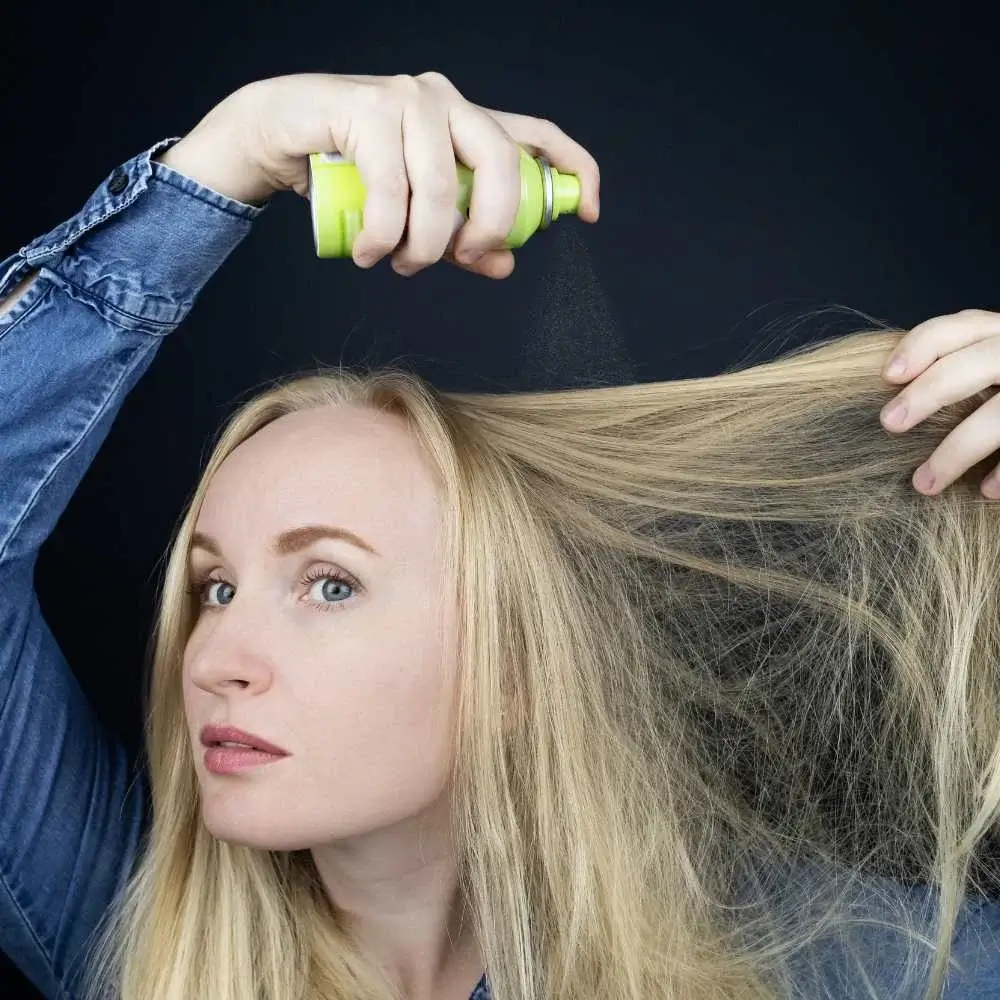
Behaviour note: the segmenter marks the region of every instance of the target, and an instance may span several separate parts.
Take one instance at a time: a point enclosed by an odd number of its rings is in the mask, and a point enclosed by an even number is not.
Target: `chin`
[[[308,832],[289,824],[283,825],[275,817],[281,813],[270,803],[260,800],[253,802],[215,794],[205,794],[203,789],[201,801],[201,816],[204,827],[213,838],[235,845],[270,851],[292,851],[304,849],[315,845],[315,838]]]

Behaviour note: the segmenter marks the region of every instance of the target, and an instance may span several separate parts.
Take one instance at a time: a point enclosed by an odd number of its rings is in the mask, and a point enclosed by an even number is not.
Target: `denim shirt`
[[[0,320],[0,744],[8,750],[0,755],[0,945],[38,990],[50,1000],[79,1000],[84,958],[96,926],[132,873],[149,816],[148,782],[140,766],[133,766],[123,746],[99,723],[42,615],[34,588],[36,558],[101,446],[126,397],[151,364],[162,340],[184,320],[204,286],[266,209],[237,202],[152,159],[178,139],[165,139],[111,171],[75,215],[0,263],[0,299],[7,297],[21,278],[37,268],[39,278]],[[985,1000],[1000,997],[1000,904],[977,902],[965,906],[953,949],[967,973],[949,977],[944,1000]],[[803,983],[803,996],[868,997],[864,980],[844,972],[843,947],[831,947],[823,955],[821,983]],[[889,983],[899,968],[892,941],[868,928],[857,947],[868,948]],[[916,907],[928,902],[928,893],[884,882]],[[475,988],[470,1000],[491,1000],[485,974]]]

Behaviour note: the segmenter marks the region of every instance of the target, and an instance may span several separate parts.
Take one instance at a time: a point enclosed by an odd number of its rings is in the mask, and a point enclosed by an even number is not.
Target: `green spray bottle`
[[[310,202],[316,253],[319,258],[342,258],[351,256],[354,238],[363,226],[363,210],[366,194],[358,168],[338,153],[314,153],[309,156],[310,180]],[[533,158],[522,148],[520,158],[521,195],[517,217],[504,245],[511,250],[520,247],[538,230],[546,228],[562,214],[578,212],[581,193],[580,181],[576,175],[557,171],[541,156]],[[459,186],[455,231],[466,221],[474,180],[474,171],[459,162],[457,168]]]

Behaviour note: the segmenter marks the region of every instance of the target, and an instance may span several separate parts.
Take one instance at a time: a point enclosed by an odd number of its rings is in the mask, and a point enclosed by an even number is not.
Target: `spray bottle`
[[[366,194],[358,168],[338,153],[314,153],[309,156],[310,180],[310,202],[316,253],[319,258],[351,257],[354,238],[363,226],[363,210]],[[581,193],[580,181],[576,175],[557,171],[541,156],[534,158],[522,149],[520,157],[521,188],[519,209],[513,226],[504,244],[509,249],[520,248],[537,230],[546,228],[562,214],[578,212]],[[474,180],[473,170],[458,162],[457,167],[459,189],[454,232],[466,221]]]

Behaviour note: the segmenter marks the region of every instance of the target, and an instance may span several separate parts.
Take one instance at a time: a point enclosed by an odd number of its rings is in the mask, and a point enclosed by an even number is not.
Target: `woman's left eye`
[[[328,572],[322,572],[305,578],[303,582],[309,586],[310,599],[321,606],[323,610],[333,610],[337,605],[345,603],[345,598],[341,598],[345,590],[356,591],[357,584],[345,575]]]

